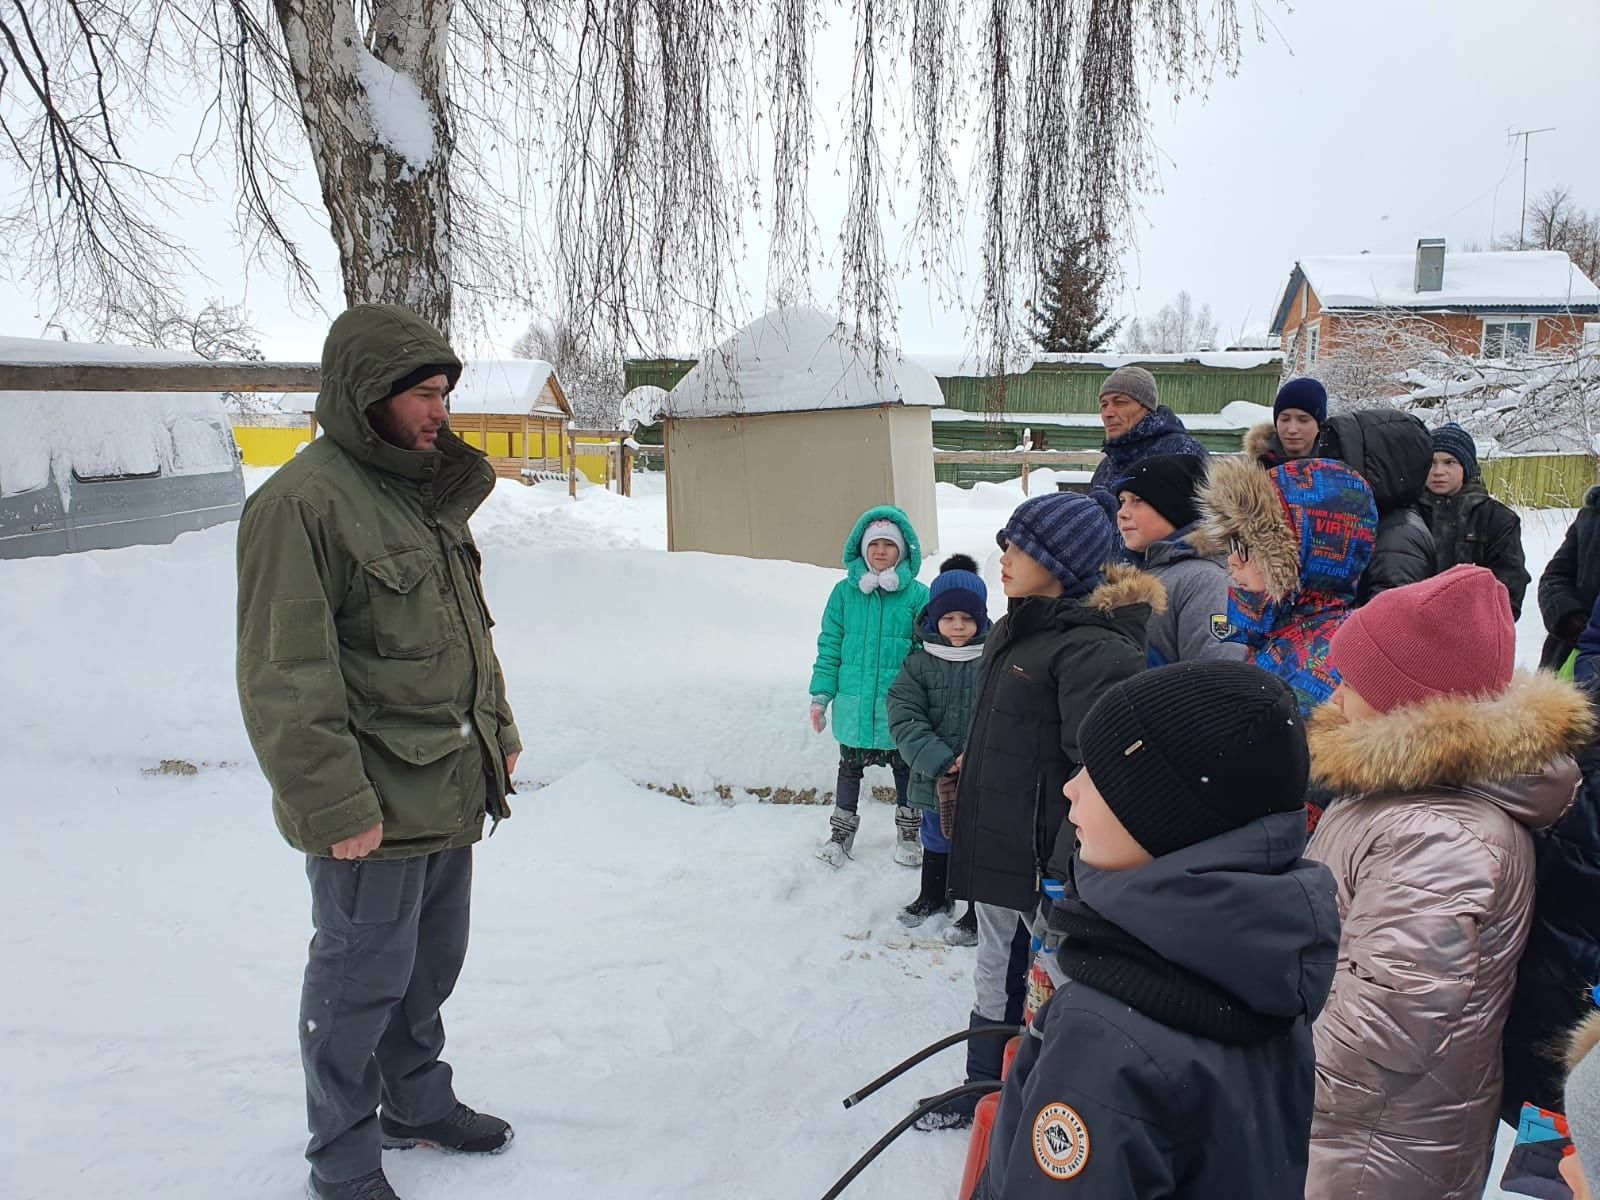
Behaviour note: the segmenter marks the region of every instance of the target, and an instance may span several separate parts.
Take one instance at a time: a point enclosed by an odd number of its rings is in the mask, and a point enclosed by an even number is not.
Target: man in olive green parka
[[[314,926],[300,1012],[300,1040],[307,1087],[312,1196],[321,1200],[387,1200],[394,1195],[380,1169],[380,1148],[425,1145],[478,1153],[502,1150],[512,1137],[507,1122],[472,1110],[455,1099],[439,1010],[457,980],[467,943],[472,854],[487,815],[496,822],[509,814],[510,775],[521,746],[494,651],[469,518],[494,487],[486,457],[450,432],[445,397],[460,376],[461,362],[441,335],[413,312],[392,305],[357,305],[334,321],[324,348],[316,416],[323,433],[262,486],[245,505],[238,540],[238,687],[247,732],[272,790],[274,817],[286,841],[306,855]]]

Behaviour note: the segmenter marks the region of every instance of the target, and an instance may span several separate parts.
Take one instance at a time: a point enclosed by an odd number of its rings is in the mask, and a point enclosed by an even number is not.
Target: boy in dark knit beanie
[[[1251,665],[1197,661],[1151,670],[1111,689],[1090,711],[1077,735],[1084,767],[1065,787],[1078,837],[1064,897],[1052,906],[1041,964],[1055,986],[1028,1031],[1003,1091],[978,1200],[1048,1200],[1055,1197],[1301,1200],[1316,1082],[1310,1026],[1331,988],[1338,935],[1334,880],[1327,869],[1305,859],[1306,825],[1301,800],[1309,773],[1306,737],[1295,696],[1283,682]]]
[[[1128,565],[1107,565],[1116,551],[1110,496],[1103,492],[1090,496],[1053,492],[1020,504],[997,537],[1008,610],[989,636],[957,789],[950,862],[952,894],[977,903],[979,936],[972,1025],[1021,1021],[1033,920],[1039,908],[1041,880],[1066,821],[1062,786],[1082,762],[1076,733],[1086,711],[1108,688],[1144,668],[1147,653],[1146,626],[1151,614],[1166,607],[1163,590],[1152,577]],[[1003,1044],[990,1037],[969,1043],[967,1081],[999,1079]],[[976,1097],[960,1099],[923,1119],[923,1129],[969,1123]]]
[[[1227,618],[1229,579],[1224,554],[1202,554],[1190,540],[1199,523],[1197,491],[1206,479],[1206,461],[1189,455],[1157,455],[1143,460],[1113,485],[1119,500],[1117,520],[1128,561],[1155,576],[1167,593],[1168,611],[1150,621],[1148,659],[1151,666],[1203,659],[1243,660],[1245,647],[1225,639],[1230,635]]]
[[[1432,431],[1432,465],[1417,507],[1429,525],[1435,543],[1435,562],[1438,572],[1460,564],[1480,565],[1492,571],[1509,592],[1513,617],[1519,617],[1524,596],[1531,577],[1526,568],[1518,513],[1491,496],[1481,478],[1474,439],[1460,425],[1450,422]]]

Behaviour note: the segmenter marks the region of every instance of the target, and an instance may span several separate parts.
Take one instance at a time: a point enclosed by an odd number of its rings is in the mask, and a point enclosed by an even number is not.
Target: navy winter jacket
[[[1065,916],[1088,911],[1136,939],[1152,966],[1126,973],[1146,980],[1144,988],[1114,984],[1106,992],[1063,976],[1027,1036],[1005,1085],[977,1200],[1166,1200],[1303,1200],[1315,1087],[1311,1023],[1330,994],[1340,934],[1333,878],[1325,867],[1301,857],[1306,843],[1305,817],[1298,812],[1270,816],[1129,871],[1099,871],[1074,860],[1071,898],[1055,905]],[[1232,1005],[1256,1026],[1248,1041],[1214,1012]],[[1175,1027],[1185,1023],[1227,1028],[1228,1041]],[[1150,982],[1173,970],[1195,983],[1162,989]]]

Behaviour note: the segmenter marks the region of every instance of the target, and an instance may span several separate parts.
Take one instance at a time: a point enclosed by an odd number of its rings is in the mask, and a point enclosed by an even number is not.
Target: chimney
[[[1444,238],[1427,238],[1418,240],[1416,252],[1415,271],[1415,292],[1441,292],[1443,284],[1444,261],[1446,244]]]

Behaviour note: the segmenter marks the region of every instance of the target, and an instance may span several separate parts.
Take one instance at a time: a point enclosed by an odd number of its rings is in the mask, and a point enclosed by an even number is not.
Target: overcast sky
[[[1127,287],[1117,303],[1119,313],[1150,315],[1183,288],[1212,307],[1223,339],[1265,328],[1295,259],[1303,255],[1410,251],[1419,237],[1444,236],[1452,247],[1516,230],[1522,183],[1522,143],[1508,144],[1508,130],[1555,126],[1532,139],[1529,197],[1556,183],[1568,184],[1585,207],[1600,207],[1600,125],[1593,115],[1600,61],[1600,1],[1544,0],[1537,4],[1460,0],[1448,4],[1361,0],[1301,4],[1292,9],[1262,1],[1271,24],[1262,43],[1247,37],[1240,73],[1214,82],[1206,99],[1188,96],[1175,106],[1159,90],[1153,107],[1162,189],[1144,198],[1135,243],[1122,258]],[[315,358],[326,326],[323,313],[285,301],[281,283],[258,275],[244,282],[242,259],[226,233],[230,205],[226,201],[188,213],[211,277],[194,281],[194,295],[246,301],[270,358]],[[936,300],[916,280],[901,281],[901,340],[908,350],[951,351],[968,336],[969,319]],[[323,302],[335,312],[341,305],[331,241],[317,213],[295,220],[325,283]],[[49,314],[25,288],[0,291],[0,331],[39,336]],[[814,167],[814,204],[825,237],[836,237],[839,190],[832,159],[819,155]],[[495,329],[463,340],[468,353],[502,353],[526,315],[508,312]],[[765,254],[758,243],[739,273],[754,296],[760,297]],[[817,89],[820,106],[836,106],[845,79],[824,78]],[[836,31],[850,27],[848,4],[830,16]],[[824,302],[834,287],[825,271],[816,282]],[[306,174],[306,201],[316,206],[316,183]],[[963,257],[973,267],[980,261],[974,239]],[[824,123],[837,125],[838,113],[823,112]]]

